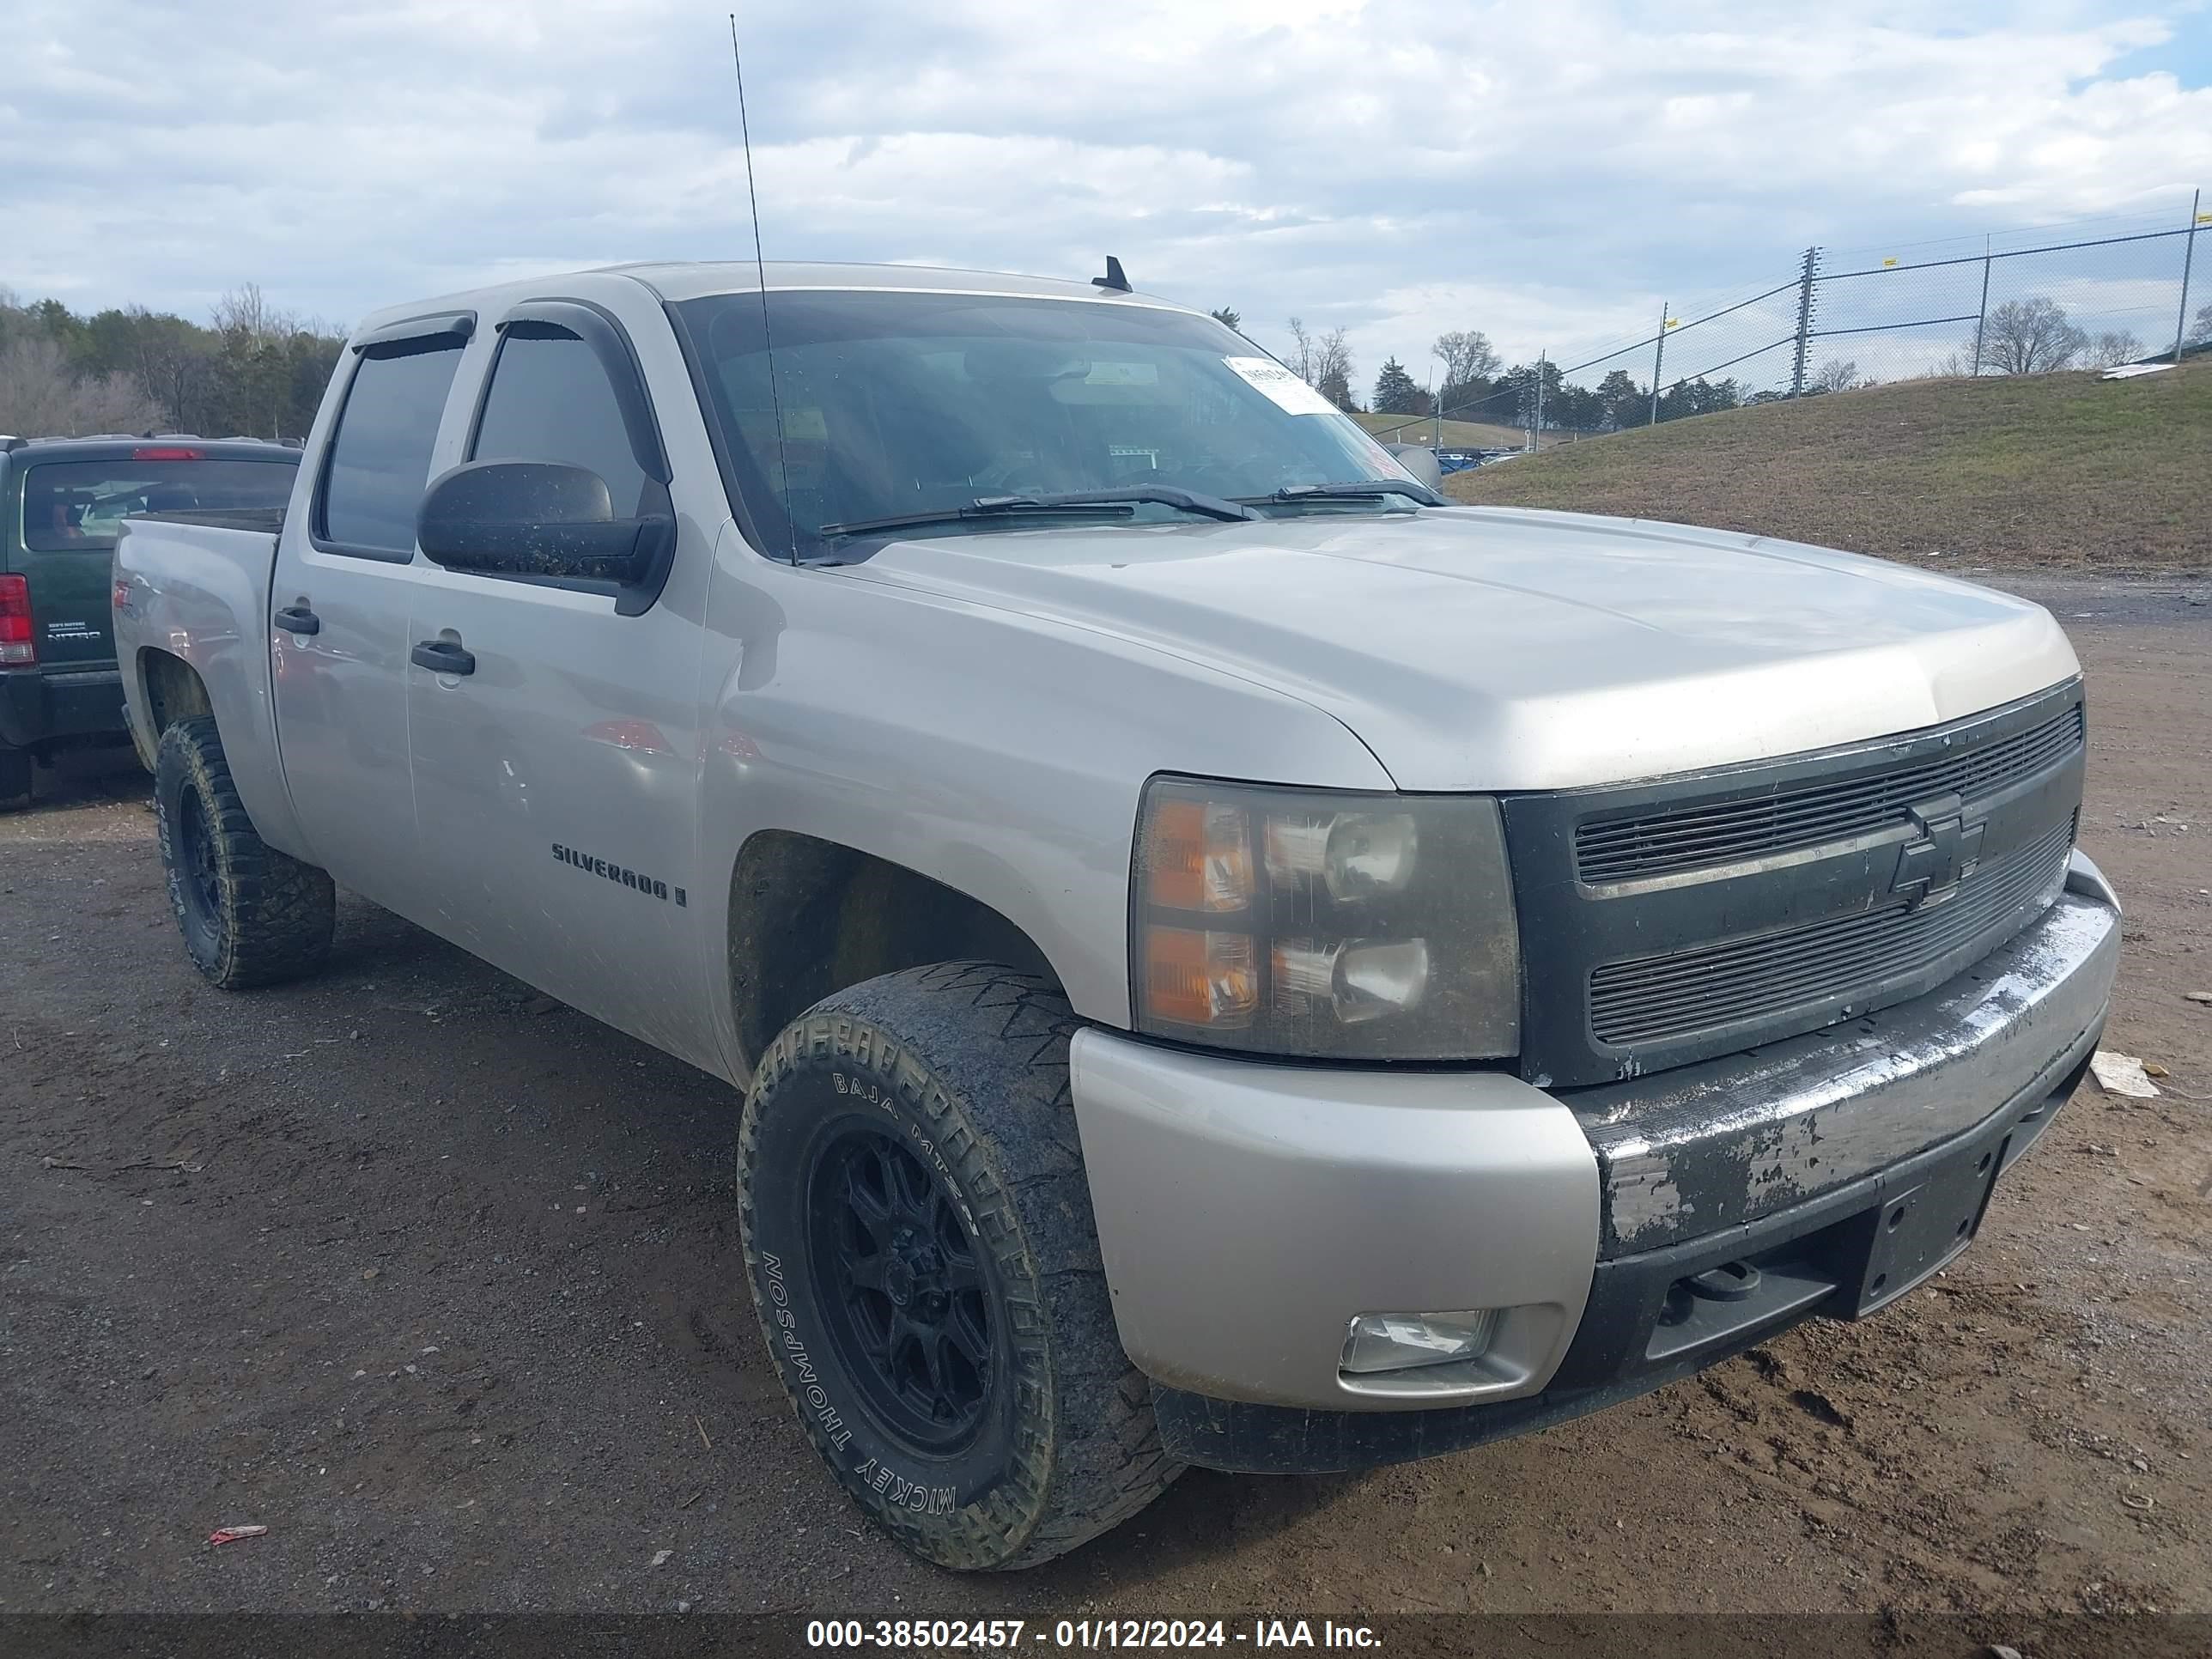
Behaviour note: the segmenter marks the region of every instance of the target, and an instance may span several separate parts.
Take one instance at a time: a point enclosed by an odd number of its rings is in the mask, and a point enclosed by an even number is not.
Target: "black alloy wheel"
[[[994,1369],[988,1288],[975,1240],[947,1188],[907,1146],[872,1123],[848,1125],[828,1136],[817,1152],[810,1187],[812,1257],[830,1336],[851,1376],[887,1425],[917,1449],[942,1453],[971,1440],[983,1417]]]

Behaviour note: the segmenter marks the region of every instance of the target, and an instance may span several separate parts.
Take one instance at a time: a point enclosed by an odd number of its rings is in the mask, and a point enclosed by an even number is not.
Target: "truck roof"
[[[750,261],[636,262],[538,276],[410,301],[381,309],[362,320],[361,332],[445,311],[459,309],[495,310],[526,299],[549,297],[566,290],[587,298],[590,285],[612,279],[635,282],[665,301],[682,301],[715,295],[758,292],[763,270]],[[838,289],[969,294],[1126,305],[1189,312],[1193,309],[1152,295],[1103,289],[1084,279],[1064,279],[951,268],[831,262],[768,262],[763,269],[769,290]]]
[[[269,459],[297,463],[301,453],[298,447],[257,438],[206,439],[190,434],[161,433],[149,434],[106,434],[79,437],[27,439],[0,435],[0,456],[21,465],[46,460],[100,460],[166,459],[157,454],[140,455],[137,452],[191,450],[195,458],[212,459]]]

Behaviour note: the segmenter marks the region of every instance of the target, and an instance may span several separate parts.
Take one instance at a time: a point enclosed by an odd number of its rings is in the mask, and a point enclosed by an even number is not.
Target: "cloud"
[[[2183,187],[2212,179],[2212,92],[2164,58],[2180,8],[2058,1],[2031,9],[1933,2],[1795,9],[1701,3],[1413,5],[1410,0],[1130,0],[1109,8],[950,0],[932,7],[852,0],[839,7],[775,5],[744,19],[764,239],[771,256],[893,259],[1088,275],[1113,251],[1143,287],[1203,305],[1234,304],[1262,343],[1279,343],[1284,318],[1348,328],[1364,376],[1393,352],[1423,375],[1427,343],[1445,327],[1484,327],[1510,356],[1568,356],[1648,330],[1662,300],[1749,291],[1785,279],[1803,245],[1899,242],[2135,207],[2178,212]],[[155,4],[154,0],[15,0],[0,105],[0,210],[9,228],[0,283],[84,307],[135,301],[202,313],[222,289],[252,278],[283,305],[340,320],[392,301],[514,273],[642,258],[742,258],[752,244],[723,14],[662,0]]]

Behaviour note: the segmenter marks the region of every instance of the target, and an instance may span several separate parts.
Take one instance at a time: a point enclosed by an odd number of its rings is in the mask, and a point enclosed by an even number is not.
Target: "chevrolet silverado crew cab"
[[[128,514],[178,509],[273,508],[289,498],[299,452],[252,440],[211,441],[180,436],[36,440],[0,435],[0,812],[21,807],[31,799],[34,765],[66,749],[126,740],[124,702],[110,627],[109,562],[120,522]]]
[[[956,1568],[1033,1565],[1130,1516],[1188,1465],[1249,1472],[1343,1470],[1449,1451],[1584,1413],[1691,1372],[1807,1317],[1870,1315],[1950,1261],[2081,1075],[2106,1015],[2120,935],[2115,895],[2075,843],[2087,735],[2078,663],[2035,605],[1869,558],[1670,525],[1447,505],[1285,368],[1206,315],[1103,283],[891,268],[661,264],[525,282],[391,308],[355,335],[313,428],[281,528],[134,520],[116,547],[112,596],[133,732],[155,775],[160,845],[189,955],[216,985],[244,988],[313,970],[331,947],[334,882],[744,1092],[733,1127],[744,1278],[801,1427],[854,1500],[921,1557]]]

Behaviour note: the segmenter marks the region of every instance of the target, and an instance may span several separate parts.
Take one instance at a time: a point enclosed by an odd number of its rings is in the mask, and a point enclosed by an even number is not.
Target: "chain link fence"
[[[2172,360],[2212,343],[2212,213],[2200,191],[2185,198],[2185,211],[2081,222],[2025,246],[2027,233],[1956,239],[1887,249],[1808,248],[1788,277],[1687,307],[1662,307],[1649,334],[1626,341],[1598,342],[1580,353],[1552,353],[1446,399],[1443,419],[1498,423],[1557,437],[1602,432],[1753,404],[1911,377],[2020,374]],[[1422,441],[1435,416],[1411,416],[1376,434],[1390,441]]]

